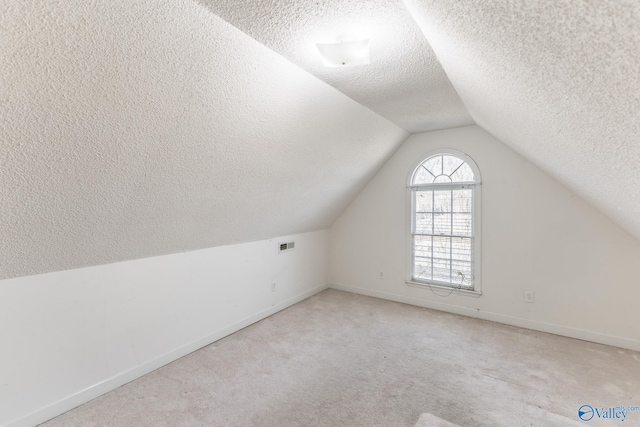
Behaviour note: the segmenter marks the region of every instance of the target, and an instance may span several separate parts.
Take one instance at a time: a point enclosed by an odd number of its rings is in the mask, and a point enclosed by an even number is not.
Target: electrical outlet
[[[525,302],[532,303],[534,303],[534,291],[525,291]]]
[[[277,288],[276,287],[276,282],[272,282],[271,285],[271,292],[276,292]]]
[[[384,279],[384,272],[382,271],[380,271],[379,276],[380,279]]]

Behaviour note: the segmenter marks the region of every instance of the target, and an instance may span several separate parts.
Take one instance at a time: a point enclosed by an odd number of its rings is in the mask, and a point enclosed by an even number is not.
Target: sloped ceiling
[[[25,1],[0,3],[0,42],[3,58],[0,68],[0,237],[0,279],[310,231],[328,227],[406,136],[406,132],[247,36],[193,0],[88,2],[81,0],[58,2]]]
[[[636,188],[640,178],[640,3],[636,0],[541,0],[537,1],[405,0],[476,123],[490,132],[613,219],[631,234],[640,239],[640,191]]]
[[[420,29],[401,0],[374,0],[360,1],[338,0],[263,0],[199,0],[215,13],[258,41],[397,125],[412,133],[470,125],[473,121],[442,68],[428,42],[421,33]],[[371,46],[371,64],[363,67],[327,68],[323,66],[315,44],[335,41],[338,35],[369,38]]]
[[[409,133],[478,123],[640,238],[640,193],[634,187],[640,176],[640,2],[627,0],[579,1],[560,0],[480,2],[473,0],[346,1],[152,0],[97,2],[0,1],[0,169],[0,279],[279,236],[328,227]],[[362,33],[372,39],[372,63],[369,67],[324,69],[313,46],[343,33]]]

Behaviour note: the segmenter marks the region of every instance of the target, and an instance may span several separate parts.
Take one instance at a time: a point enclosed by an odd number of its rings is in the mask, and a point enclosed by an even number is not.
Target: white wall
[[[41,422],[216,340],[325,288],[328,231],[317,231],[293,236],[45,274],[0,281],[0,425],[27,426]],[[278,242],[295,240],[296,248],[290,252],[278,253]],[[276,282],[276,292],[271,291],[271,282]]]
[[[640,350],[640,285],[637,272],[640,264],[640,243],[600,213],[526,161],[498,140],[476,126],[412,135],[385,165],[330,229],[329,260],[329,281],[338,288],[569,336]],[[433,149],[452,148],[469,154],[479,166],[482,176],[482,296],[478,298],[453,294],[448,297],[439,297],[427,289],[409,287],[405,284],[407,251],[407,235],[409,227],[407,180],[412,168]],[[524,290],[535,290],[535,303],[524,303]],[[384,279],[379,278],[379,271],[384,271]]]

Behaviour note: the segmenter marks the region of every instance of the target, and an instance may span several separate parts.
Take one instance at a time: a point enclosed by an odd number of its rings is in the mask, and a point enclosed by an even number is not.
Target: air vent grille
[[[279,246],[279,252],[282,252],[292,250],[295,248],[295,242],[289,242],[285,243],[280,243]]]

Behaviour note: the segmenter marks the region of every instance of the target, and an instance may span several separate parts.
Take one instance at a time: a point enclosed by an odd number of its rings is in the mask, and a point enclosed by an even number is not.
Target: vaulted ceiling
[[[634,186],[640,179],[640,3],[636,0],[538,0],[534,1],[404,0],[433,48],[449,78],[471,114],[475,122],[614,220],[636,238],[640,238],[640,192]]]
[[[138,0],[44,2],[28,0],[0,3],[0,45],[4,54],[0,69],[0,258],[0,279],[272,237],[328,227],[409,134],[477,123],[640,238],[640,194],[633,185],[640,177],[640,5],[639,1],[520,1],[424,0],[360,1]],[[345,33],[371,38],[371,65],[362,68],[323,68],[313,45]]]
[[[0,71],[2,84],[1,143],[0,277],[12,277],[274,237],[327,228],[406,137],[405,131],[273,52],[192,0],[87,2],[83,0],[43,1],[0,2],[3,55]]]
[[[336,0],[310,1],[270,0],[266,1],[244,0],[200,0],[213,12],[261,43],[368,108],[411,133],[471,125],[473,121],[441,66],[434,52],[415,21],[401,0],[376,0],[358,1]],[[363,67],[328,68],[323,66],[315,43],[335,42],[336,37],[342,35],[371,39],[371,64]]]

